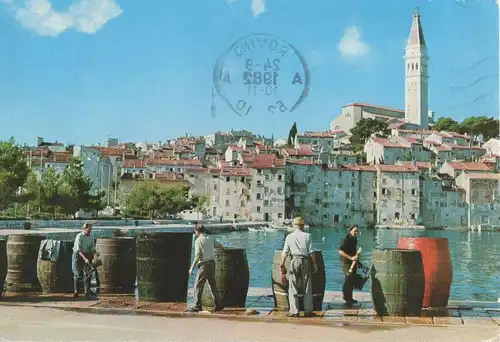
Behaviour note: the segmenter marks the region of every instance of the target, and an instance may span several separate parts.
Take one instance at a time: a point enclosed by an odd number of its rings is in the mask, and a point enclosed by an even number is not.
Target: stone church
[[[434,113],[428,110],[428,56],[426,43],[424,37],[420,16],[417,9],[415,9],[409,38],[405,51],[405,110],[395,109],[362,103],[354,103],[343,106],[342,113],[331,122],[330,130],[335,131],[343,131],[349,134],[350,130],[354,127],[361,118],[371,118],[386,121],[390,128],[421,130],[427,130],[434,121]]]

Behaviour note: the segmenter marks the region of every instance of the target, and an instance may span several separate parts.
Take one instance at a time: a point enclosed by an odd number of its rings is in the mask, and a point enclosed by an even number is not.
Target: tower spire
[[[413,20],[407,46],[420,46],[425,47],[426,45],[423,32],[422,25],[420,19],[420,15],[418,10],[418,6],[414,8]]]
[[[419,14],[417,6],[414,10],[412,24],[405,55],[405,116],[406,122],[420,126],[421,129],[427,129],[428,125],[428,60],[427,49]]]

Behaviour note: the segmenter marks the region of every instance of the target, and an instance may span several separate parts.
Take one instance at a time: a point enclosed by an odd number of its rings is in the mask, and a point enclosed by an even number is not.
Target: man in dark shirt
[[[339,248],[339,254],[341,258],[341,262],[344,272],[345,278],[342,291],[343,291],[343,299],[345,300],[346,304],[351,305],[357,303],[357,301],[353,299],[353,295],[354,283],[357,267],[358,261],[353,269],[352,273],[348,273],[353,261],[357,261],[358,257],[356,256],[357,248],[357,241],[358,229],[357,225],[354,225],[349,228],[349,232],[343,240],[341,245]]]

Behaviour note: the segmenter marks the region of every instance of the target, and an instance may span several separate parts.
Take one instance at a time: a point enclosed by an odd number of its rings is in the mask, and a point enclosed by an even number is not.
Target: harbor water
[[[403,230],[376,230],[360,229],[358,244],[363,250],[360,260],[366,265],[370,265],[372,250],[380,248],[395,248],[399,238],[405,236],[416,236],[439,237],[448,238],[453,266],[453,280],[450,298],[457,300],[469,300],[496,301],[500,296],[500,232],[480,232],[445,230],[427,231]],[[271,269],[274,251],[282,248],[287,232],[283,231],[249,231],[247,232],[235,232],[215,235],[224,245],[229,246],[246,248],[247,255],[250,271],[250,286],[271,288]],[[313,240],[313,248],[322,250],[325,262],[326,274],[326,289],[333,291],[341,290],[344,279],[337,250],[343,237],[347,234],[345,229],[325,228],[310,230]],[[363,291],[369,291],[371,283],[367,282]],[[193,288],[194,274],[190,279],[189,287]]]

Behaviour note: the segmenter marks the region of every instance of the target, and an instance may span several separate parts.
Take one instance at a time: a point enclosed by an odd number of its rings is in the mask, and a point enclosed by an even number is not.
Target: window
[[[245,207],[245,202],[243,199],[240,203],[241,208],[242,207]]]
[[[284,193],[283,192],[283,189],[280,187],[277,188],[277,193],[280,194]]]
[[[261,211],[261,207],[260,206],[256,206],[258,207],[256,208],[258,213],[262,212]]]
[[[387,188],[382,188],[382,193],[383,195],[387,195],[388,193],[388,192]]]
[[[278,213],[278,217],[279,219],[283,218],[283,214],[282,213]]]
[[[226,203],[226,207],[229,207],[230,205],[230,201],[228,200],[227,199],[225,205]]]
[[[264,200],[264,206],[268,206],[269,205],[269,201],[268,200]]]
[[[323,203],[323,207],[326,208],[328,208],[328,203]]]
[[[265,180],[270,180],[270,175],[265,175]]]
[[[226,195],[230,195],[230,190],[229,187],[226,191]]]
[[[412,180],[412,185],[415,186],[417,185],[417,181],[416,180]]]
[[[386,178],[383,178],[382,180],[382,184],[385,185],[387,182]]]
[[[259,193],[256,194],[256,199],[259,200],[261,199],[261,194]]]
[[[213,186],[213,190],[217,190],[217,186],[216,184]]]
[[[416,189],[412,189],[411,191],[411,195],[414,196],[417,194],[417,190]]]
[[[397,178],[395,183],[398,184],[400,184],[400,180],[401,179]]]
[[[226,177],[226,182],[229,182],[230,181],[230,177],[228,177],[230,176]]]
[[[345,194],[346,199],[349,199],[350,198],[350,194],[351,193],[347,192]]]
[[[333,222],[335,223],[339,223],[339,215],[334,215]]]
[[[282,181],[283,179],[283,175],[278,175],[278,181]]]
[[[250,201],[251,198],[250,195],[247,195],[247,201]]]
[[[245,178],[243,177],[242,176],[240,181],[243,182],[245,181]]]
[[[262,169],[258,169],[257,172],[258,175],[262,175],[263,173]]]
[[[326,213],[325,215],[324,213],[323,218],[325,218],[326,220],[327,216]]]

